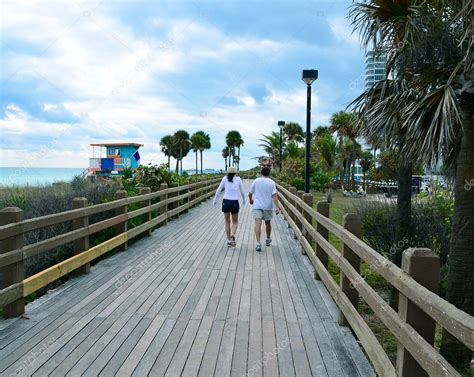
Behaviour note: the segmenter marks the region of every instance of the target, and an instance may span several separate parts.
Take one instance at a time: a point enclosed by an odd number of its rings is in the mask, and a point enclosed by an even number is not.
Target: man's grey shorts
[[[254,219],[261,219],[264,221],[270,221],[273,217],[273,210],[259,209],[253,209],[252,211]]]

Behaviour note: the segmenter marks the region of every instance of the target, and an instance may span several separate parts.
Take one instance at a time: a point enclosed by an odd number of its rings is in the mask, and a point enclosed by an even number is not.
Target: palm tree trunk
[[[171,157],[172,156],[168,155],[168,171],[171,171],[170,161]]]
[[[471,315],[474,315],[474,281],[473,277],[474,265],[474,254],[473,250],[474,238],[473,226],[474,222],[474,187],[473,183],[474,174],[474,95],[465,93],[461,99],[461,108],[463,119],[463,134],[457,161],[454,192],[455,196],[450,248],[447,295],[447,300],[460,309]],[[444,329],[442,339],[441,353],[447,361],[459,370],[466,370],[470,363],[472,352]]]
[[[177,175],[179,172],[179,159],[180,158],[176,159],[176,167],[175,171]]]
[[[352,181],[352,188],[354,191],[355,187],[355,165],[356,161],[354,158],[352,166],[352,173],[351,177]]]
[[[195,174],[198,174],[198,150],[196,150],[195,153]]]
[[[237,165],[237,169],[240,170],[240,144],[238,147],[238,158]]]
[[[203,150],[200,150],[201,170],[201,176],[203,173]]]
[[[406,239],[404,238],[410,239],[411,208],[412,174],[412,163],[408,162],[400,155],[400,163],[398,179],[398,190],[396,215],[395,244],[401,240]],[[398,291],[392,287],[390,297],[390,305],[394,310],[398,310]],[[392,258],[392,262],[400,267],[402,258],[403,248],[395,248],[395,253]]]

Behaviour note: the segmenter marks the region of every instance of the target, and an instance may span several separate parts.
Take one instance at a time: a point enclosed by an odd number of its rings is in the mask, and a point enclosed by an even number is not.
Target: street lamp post
[[[280,174],[282,171],[282,139],[283,129],[285,125],[285,121],[278,121],[278,125],[280,129],[280,140],[279,157],[279,168]]]
[[[307,103],[306,126],[306,138],[305,161],[305,193],[309,193],[310,189],[310,153],[311,131],[311,86],[314,81],[318,78],[318,71],[313,69],[309,70],[302,70],[302,79],[307,85]]]

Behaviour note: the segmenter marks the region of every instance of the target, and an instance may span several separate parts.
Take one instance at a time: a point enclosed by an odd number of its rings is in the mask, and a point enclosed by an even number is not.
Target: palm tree
[[[278,132],[272,131],[270,135],[262,135],[263,138],[259,140],[263,143],[258,145],[263,148],[266,154],[273,160],[277,166],[279,162],[280,144],[280,135]],[[282,150],[286,150],[285,140],[283,140]]]
[[[290,123],[286,123],[283,129],[288,141],[303,142],[305,138],[305,134],[302,127],[297,123],[295,122],[288,122]]]
[[[172,150],[174,142],[173,140],[173,136],[171,135],[167,135],[163,137],[160,139],[161,151],[167,156],[168,160],[168,169],[170,169],[170,159],[172,155]]]
[[[330,124],[329,131],[332,133],[336,132],[339,139],[338,147],[341,157],[342,165],[342,169],[340,173],[341,180],[344,181],[345,174],[347,169],[347,161],[343,154],[343,139],[346,135],[350,140],[355,141],[356,135],[355,127],[357,118],[354,113],[347,112],[343,111],[340,111],[333,114],[330,119]]]
[[[238,148],[238,152],[240,157],[240,146],[243,145],[243,140],[240,133],[236,130],[232,130],[227,133],[226,138],[226,144],[229,148],[229,165],[231,164],[230,161],[231,156],[232,158],[232,166],[234,166],[236,153],[235,155],[235,149]]]
[[[190,141],[191,141],[191,145],[193,149],[196,154],[196,175],[198,172],[198,151],[200,152],[201,166],[201,175],[203,172],[203,160],[202,156],[203,150],[208,149],[211,147],[209,134],[208,134],[203,131],[198,131],[192,135]]]
[[[413,1],[394,0],[385,2],[372,0],[353,4],[351,12],[354,28],[360,31],[365,45],[375,40],[377,49],[383,47],[388,50],[388,71],[395,67],[397,81],[407,85],[398,85],[397,90],[391,96],[391,107],[378,101],[371,108],[374,132],[385,128],[374,114],[376,110],[383,113],[386,120],[395,108],[405,140],[399,147],[408,158],[420,156],[425,164],[432,164],[442,157],[445,164],[455,169],[455,196],[449,259],[447,298],[450,303],[474,316],[474,278],[472,272],[474,262],[472,225],[474,221],[474,190],[464,190],[464,183],[474,177],[474,108],[472,37],[473,32],[472,13],[472,2],[468,0],[449,1],[435,0],[421,6]],[[443,330],[441,353],[453,366],[462,369],[469,367],[472,352],[448,332]],[[363,94],[368,100],[372,92],[368,91]],[[414,98],[406,102],[407,97]]]
[[[372,165],[373,161],[372,159],[372,155],[370,151],[364,151],[362,154],[361,158],[359,161],[359,163],[362,169],[363,175],[363,181],[364,191],[366,191],[366,174],[370,169]]]
[[[316,149],[320,156],[324,162],[327,172],[334,173],[336,169],[336,160],[337,142],[330,133],[324,133],[326,134],[321,134],[322,136],[316,138],[315,145],[316,143]]]
[[[174,142],[175,147],[177,151],[177,159],[176,172],[182,174],[182,162],[183,158],[187,155],[191,147],[190,137],[188,132],[184,130],[177,130],[173,136]]]
[[[224,147],[222,151],[222,157],[224,158],[225,162],[225,172],[227,169],[228,165],[227,160],[229,156],[229,149],[228,147]]]

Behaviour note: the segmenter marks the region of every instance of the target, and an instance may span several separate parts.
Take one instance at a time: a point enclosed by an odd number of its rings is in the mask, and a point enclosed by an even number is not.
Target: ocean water
[[[66,181],[70,181],[74,176],[82,174],[85,168],[43,168],[21,167],[0,167],[0,186],[7,186],[18,185],[22,186],[27,185],[34,186],[51,184],[55,182]]]

